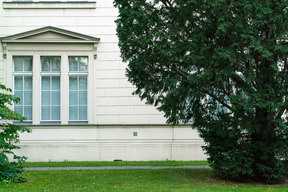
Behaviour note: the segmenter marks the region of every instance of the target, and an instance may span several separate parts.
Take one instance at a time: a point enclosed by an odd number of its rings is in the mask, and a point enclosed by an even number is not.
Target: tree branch
[[[235,82],[241,85],[242,87],[251,89],[254,93],[256,88],[254,86],[254,89],[242,79],[239,75],[235,74],[232,74],[231,79]]]
[[[224,102],[220,99],[214,94],[211,93],[211,92],[204,90],[199,89],[203,92],[203,93],[208,95],[215,99],[215,100],[227,108],[231,111],[233,111],[232,107],[226,103]]]

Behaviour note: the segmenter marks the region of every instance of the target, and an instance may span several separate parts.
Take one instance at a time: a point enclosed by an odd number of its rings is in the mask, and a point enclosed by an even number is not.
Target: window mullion
[[[60,82],[60,107],[61,105],[60,110],[61,123],[64,124],[68,124],[69,118],[69,81],[68,70],[69,72],[68,58],[66,54],[63,54],[62,58],[61,56],[61,74],[59,74],[60,76],[61,81]]]

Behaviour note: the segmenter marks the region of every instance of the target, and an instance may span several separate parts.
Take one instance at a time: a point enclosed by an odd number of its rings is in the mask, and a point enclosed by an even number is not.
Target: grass
[[[164,192],[177,191],[181,192],[184,191],[206,192],[210,191],[217,192],[225,192],[229,191],[238,192],[261,192],[288,191],[288,187],[287,184],[274,185],[250,184],[238,183],[229,181],[219,180],[214,177],[212,170],[202,169],[166,169],[162,170],[94,170],[60,171],[28,171],[24,172],[29,175],[29,182],[18,184],[0,184],[0,192],[14,192],[23,191],[36,192],[40,191],[47,192],[66,192],[71,191],[76,192],[105,191],[109,192],[120,191],[130,192],[153,191],[157,192],[166,191]]]
[[[37,162],[33,163],[25,162],[24,167],[75,167],[89,167],[110,166],[177,166],[186,165],[190,166],[197,165],[208,165],[208,161],[101,161],[96,161],[90,162],[86,161],[80,162],[73,162],[66,161],[62,162]]]

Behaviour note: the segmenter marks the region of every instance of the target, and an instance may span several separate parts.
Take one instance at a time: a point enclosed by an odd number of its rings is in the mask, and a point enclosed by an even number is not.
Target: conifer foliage
[[[277,183],[284,179],[285,171],[285,163],[288,159],[288,131],[287,127],[288,87],[288,0],[282,0],[201,0],[115,0],[114,4],[119,10],[119,15],[117,21],[117,33],[123,61],[128,62],[127,77],[136,87],[135,93],[150,104],[154,104],[158,110],[163,111],[169,123],[176,124],[180,122],[192,122],[192,126],[198,129],[199,133],[206,143],[205,150],[212,167],[221,175],[226,175],[233,179],[241,181],[258,181],[268,183]]]
[[[14,152],[17,149],[19,149],[19,146],[14,145],[19,142],[19,132],[30,132],[31,130],[25,127],[15,125],[13,121],[22,121],[26,119],[20,115],[9,108],[14,102],[19,104],[20,100],[9,93],[13,90],[6,87],[0,83],[0,183],[15,182],[23,182],[27,180],[26,176],[22,174],[23,170],[22,164],[27,158],[15,155]],[[15,161],[11,162],[10,163],[7,154],[14,158]]]

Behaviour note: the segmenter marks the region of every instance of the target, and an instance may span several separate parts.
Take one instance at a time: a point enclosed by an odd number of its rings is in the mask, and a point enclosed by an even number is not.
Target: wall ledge
[[[3,8],[6,9],[95,9],[96,7],[96,1],[51,1],[39,1],[35,2],[31,1],[4,1],[3,4]]]

